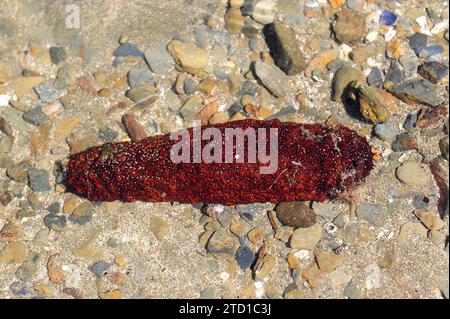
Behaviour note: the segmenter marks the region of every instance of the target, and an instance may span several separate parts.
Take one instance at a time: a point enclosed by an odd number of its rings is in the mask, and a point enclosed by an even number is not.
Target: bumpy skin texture
[[[71,156],[68,166],[66,185],[69,191],[93,201],[108,201],[121,200],[125,202],[138,201],[154,202],[207,203],[218,203],[226,205],[244,204],[261,202],[302,201],[322,201],[334,199],[362,182],[373,168],[373,157],[370,146],[367,141],[348,128],[340,126],[332,128],[317,124],[302,124],[277,121],[242,120],[222,124],[202,126],[202,130],[208,127],[215,127],[221,129],[223,140],[225,128],[270,128],[278,128],[278,170],[272,174],[261,174],[259,168],[266,165],[259,162],[253,163],[173,163],[170,158],[171,147],[178,141],[171,140],[169,135],[153,136],[137,142],[108,143]],[[267,149],[269,149],[269,130],[267,130]],[[247,154],[247,143],[245,143],[245,154]],[[203,141],[202,146],[210,142]],[[192,137],[192,129],[188,130]]]

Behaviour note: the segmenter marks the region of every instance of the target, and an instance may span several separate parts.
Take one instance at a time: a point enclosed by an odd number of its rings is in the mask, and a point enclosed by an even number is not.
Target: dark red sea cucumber
[[[170,159],[170,150],[177,141],[171,140],[169,135],[154,136],[135,142],[108,143],[71,156],[68,165],[66,184],[68,191],[93,201],[108,201],[121,200],[127,202],[134,201],[196,203],[218,203],[226,205],[244,204],[261,202],[302,201],[322,201],[334,199],[362,182],[373,168],[373,155],[367,140],[346,127],[339,126],[331,128],[320,124],[300,124],[276,120],[270,121],[261,121],[248,119],[220,124],[201,126],[202,130],[211,127],[220,129],[223,138],[225,128],[278,128],[278,170],[272,174],[261,174],[259,168],[264,165],[259,160],[255,163],[175,163]],[[203,141],[202,146],[206,145],[209,141]],[[189,129],[191,137],[193,131]]]

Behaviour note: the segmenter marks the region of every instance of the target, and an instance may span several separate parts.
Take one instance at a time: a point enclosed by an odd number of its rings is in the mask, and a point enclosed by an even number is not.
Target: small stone
[[[49,51],[51,60],[52,63],[56,65],[66,60],[67,56],[64,48],[62,47],[50,47]]]
[[[418,141],[414,133],[412,132],[407,132],[397,135],[396,137],[392,144],[392,149],[396,152],[403,152],[409,150],[418,149]]]
[[[349,218],[348,214],[344,213],[340,213],[333,221],[333,224],[338,227],[341,228],[342,228],[348,223],[349,219]]]
[[[209,240],[206,248],[209,253],[216,254],[221,254],[232,255],[234,256],[238,247],[238,242],[236,237],[231,236],[226,232],[223,229],[217,230]]]
[[[25,245],[21,242],[10,242],[1,250],[0,251],[0,265],[8,264],[15,263],[13,264],[18,264],[22,263],[26,260],[28,253],[28,251]]]
[[[146,67],[142,67],[144,68],[135,69],[128,72],[128,81],[131,88],[133,88],[139,86],[143,84],[148,84],[153,85],[156,83],[152,72]]]
[[[49,172],[43,169],[29,168],[28,171],[28,176],[29,186],[33,191],[38,192],[44,192],[51,191],[51,187],[49,183]]]
[[[156,89],[154,85],[148,84],[142,84],[142,85],[135,87],[131,89],[126,92],[126,96],[134,102],[136,103],[140,103],[148,100],[156,96]]]
[[[399,234],[397,238],[397,240],[400,245],[404,245],[408,244],[409,241],[411,236],[414,235],[418,236],[421,239],[425,239],[427,235],[427,230],[421,223],[417,222],[408,222],[401,226]]]
[[[290,240],[290,244],[291,248],[296,249],[304,249],[309,250],[313,249],[322,237],[322,228],[318,223],[313,226],[308,228],[299,228],[294,231]]]
[[[14,194],[11,192],[9,191],[7,191],[0,194],[0,203],[4,206],[8,205],[14,198]]]
[[[336,14],[336,22],[333,29],[335,33],[336,37],[340,42],[352,45],[359,43],[364,37],[366,33],[366,16],[360,12],[343,9]]]
[[[257,281],[262,280],[267,277],[269,276],[276,264],[276,260],[273,256],[267,255],[265,255],[262,260],[258,260],[256,263],[256,267],[254,270],[254,276]]]
[[[397,256],[394,250],[392,249],[387,249],[382,258],[378,263],[379,267],[382,268],[389,269],[393,269],[395,266],[397,262]]]
[[[328,277],[332,287],[341,287],[348,284],[351,281],[352,277],[351,275],[346,273],[346,272],[336,270],[331,273],[330,273]]]
[[[168,50],[182,69],[189,73],[194,74],[201,71],[204,71],[207,66],[209,58],[207,51],[189,44],[184,43],[176,40],[174,40],[168,44]]]
[[[246,233],[246,230],[247,224],[244,220],[240,219],[239,220],[235,222],[230,225],[230,231],[239,238],[243,238]]]
[[[414,161],[405,161],[402,165],[397,168],[396,173],[398,179],[402,182],[408,185],[414,186],[421,187],[428,185],[429,181],[429,177],[426,171],[421,167],[420,163]]]
[[[62,215],[58,215],[51,213],[47,215],[46,215],[44,219],[44,224],[51,230],[58,232],[62,232],[66,226],[67,225],[67,221],[66,217]]]
[[[432,45],[424,47],[423,49],[418,52],[416,50],[416,54],[421,58],[427,58],[443,53],[444,50],[442,46],[438,44],[436,45]]]
[[[367,227],[363,225],[359,228],[357,236],[360,241],[370,241],[373,239],[374,235],[372,231]]]
[[[48,119],[47,115],[43,112],[41,107],[39,106],[38,106],[24,113],[22,117],[24,121],[31,124],[36,126],[40,126],[47,122],[49,120]]]
[[[52,283],[59,284],[65,281],[65,276],[64,272],[62,268],[56,261],[58,254],[52,254],[49,258],[47,262],[47,271],[49,279]]]
[[[45,79],[45,78],[38,76],[34,76],[30,77],[19,77],[12,81],[11,86],[12,86],[17,97],[21,97],[26,93],[30,91],[35,87],[42,83]]]
[[[445,223],[440,219],[438,215],[428,211],[417,211],[419,212],[415,212],[415,214],[419,219],[428,229],[433,230],[438,230],[442,229],[445,225]]]
[[[203,104],[201,98],[195,95],[194,95],[186,101],[183,105],[180,110],[180,113],[183,118],[184,122],[190,124],[196,118],[197,114],[199,114],[203,107]]]
[[[38,95],[40,100],[45,103],[50,103],[52,102],[59,97],[61,93],[60,92],[56,87],[49,83],[43,83],[33,88]]]
[[[253,7],[251,15],[254,20],[262,24],[268,24],[273,22],[275,18],[276,14],[276,2],[272,0],[258,0],[258,1]]]
[[[356,210],[356,213],[358,217],[365,220],[370,224],[379,227],[383,226],[386,218],[384,209],[381,205],[377,204],[364,203],[364,204],[359,205]]]
[[[373,124],[382,123],[386,122],[390,116],[389,112],[385,103],[386,100],[382,90],[375,86],[371,86],[367,87],[361,86],[357,88],[357,93],[360,105],[360,112],[364,119]]]
[[[446,237],[442,232],[435,230],[431,230],[428,234],[428,239],[436,246],[442,248],[440,249],[444,248]]]
[[[121,290],[117,289],[114,290],[105,292],[99,292],[98,295],[100,299],[121,299]]]
[[[281,97],[288,96],[290,90],[288,77],[277,67],[273,65],[268,64],[261,61],[257,61],[254,65],[254,68],[256,75],[261,82],[273,95],[277,97]]]
[[[314,288],[325,284],[326,282],[326,273],[320,270],[316,264],[313,264],[313,265],[308,268],[307,268],[301,272],[301,276],[306,280],[307,280],[310,286]]]
[[[445,279],[441,279],[437,281],[437,283],[438,287],[443,295],[446,299],[449,299],[449,279],[447,278]]]
[[[352,82],[363,83],[365,82],[365,78],[362,72],[359,70],[349,66],[350,67],[344,67],[338,71],[337,71],[333,80],[332,88],[333,94],[332,92],[332,97],[333,101],[340,101],[344,98],[348,98],[344,94],[349,86]]]
[[[293,232],[293,228],[292,227],[282,226],[283,227],[279,227],[276,229],[274,237],[279,240],[285,243],[288,243],[291,237]]]
[[[397,21],[397,17],[395,14],[395,13],[388,11],[382,11],[380,18],[380,23],[384,25],[389,26],[393,25]]]
[[[316,215],[313,210],[301,202],[282,202],[277,205],[275,209],[277,214],[277,217],[280,221],[284,225],[292,227],[296,227],[307,228],[313,226],[316,222]]]
[[[244,17],[243,17],[239,8],[235,8],[231,7],[228,11],[225,16],[225,27],[230,34],[237,34],[241,31],[245,21]]]
[[[421,79],[417,79],[404,82],[400,84],[389,87],[388,91],[401,100],[406,103],[414,105],[421,104],[429,106],[437,106],[439,103],[439,99],[436,90],[435,86],[430,82],[426,80]]]
[[[37,270],[37,266],[35,262],[31,261],[26,261],[17,269],[15,273],[16,277],[25,282],[30,281],[35,277]]]
[[[73,83],[75,79],[73,73],[66,67],[61,67],[57,72],[57,74],[55,80],[54,85],[57,90],[62,90],[66,88],[71,84]]]
[[[165,44],[161,43],[152,43],[144,52],[145,58],[150,68],[154,73],[159,74],[164,74],[168,72],[172,68],[174,64],[172,57],[169,53]]]
[[[437,83],[444,79],[448,78],[449,72],[449,68],[445,65],[438,62],[432,61],[428,62],[426,62],[423,64],[418,68],[418,72],[422,77],[431,82],[436,84]]]
[[[367,78],[367,82],[369,85],[373,85],[380,86],[383,84],[383,74],[381,70],[377,67],[373,67]]]
[[[250,241],[251,242],[256,245],[259,242],[263,240],[264,236],[264,231],[260,228],[255,228],[251,230],[250,230],[247,236]]]
[[[186,94],[194,94],[196,91],[198,83],[196,80],[191,77],[189,77],[185,80],[184,85],[184,90]]]
[[[314,252],[319,269],[327,273],[331,272],[338,267],[341,263],[343,259],[343,255],[338,255],[333,252],[324,252],[316,251]]]
[[[235,255],[236,261],[241,269],[246,270],[244,269],[249,269],[253,263],[255,259],[255,255],[251,250],[251,249],[246,246],[242,246],[244,247],[241,247],[237,250]]]
[[[288,299],[298,299],[303,298],[304,294],[303,293],[295,283],[290,283],[285,289],[283,293],[283,298]]]
[[[168,223],[163,219],[159,217],[155,216],[153,216],[150,220],[150,230],[154,235],[157,239],[159,241],[163,241],[165,237],[169,231],[170,228]]]
[[[112,53],[116,57],[121,57],[134,56],[142,58],[144,58],[143,54],[134,44],[130,43],[125,43],[121,45]]]
[[[125,126],[126,130],[132,141],[139,141],[145,139],[147,136],[147,134],[143,127],[132,113],[127,113],[122,116],[121,123]]]
[[[391,59],[398,59],[402,54],[404,50],[401,41],[397,38],[392,38],[394,39],[390,40],[386,48],[386,55]]]
[[[405,55],[403,55],[399,57],[399,61],[403,68],[408,71],[412,71],[417,70],[417,69],[419,65],[419,61],[418,59],[414,57],[410,57]]]
[[[350,281],[344,290],[344,295],[350,299],[360,299],[362,298],[361,293],[357,286],[351,281]]]
[[[377,124],[374,129],[375,134],[379,139],[392,142],[400,132],[400,130],[398,124],[392,121],[388,121],[386,122]]]
[[[325,219],[329,220],[337,216],[337,212],[333,203],[329,202],[312,202],[312,207],[317,216],[321,216]]]
[[[89,270],[99,277],[103,277],[107,275],[107,271],[111,266],[111,264],[107,262],[103,261],[99,261],[89,267]]]
[[[414,33],[413,35],[408,38],[410,47],[416,52],[417,52],[420,50],[421,50],[427,45],[428,37],[426,34],[420,33]]]
[[[270,53],[274,60],[276,65],[284,72],[288,75],[294,75],[304,71],[306,67],[306,63],[297,46],[297,43],[294,31],[288,27],[278,22],[267,25],[263,30],[265,40],[270,50]]]

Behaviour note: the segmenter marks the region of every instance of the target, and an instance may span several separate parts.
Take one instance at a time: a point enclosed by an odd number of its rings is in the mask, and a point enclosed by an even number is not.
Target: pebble
[[[124,43],[119,46],[112,54],[116,57],[121,57],[134,56],[142,58],[144,58],[144,55],[134,44],[130,43]]]
[[[341,228],[345,227],[345,226],[348,222],[349,221],[349,217],[347,213],[341,213],[333,220],[333,224],[338,227]]]
[[[135,87],[131,89],[126,92],[126,96],[133,101],[133,102],[138,103],[149,100],[154,97],[155,97],[156,91],[155,87],[153,85],[149,84],[142,84],[142,85]]]
[[[435,86],[427,80],[419,79],[410,80],[388,88],[388,91],[401,100],[406,103],[414,105],[421,104],[429,106],[436,106],[439,104],[439,100],[438,95]]]
[[[343,256],[342,255],[338,255],[333,252],[324,252],[316,251],[314,252],[316,259],[317,264],[319,268],[319,269],[327,273],[331,273],[333,271],[341,264],[343,260]]]
[[[366,20],[365,15],[359,12],[346,9],[343,9],[336,14],[336,22],[333,29],[335,33],[337,40],[341,42],[346,44],[353,45],[359,43],[363,39],[366,34]]]
[[[445,223],[440,219],[438,215],[433,213],[429,211],[418,211],[414,213],[420,221],[430,230],[438,230],[442,229],[445,225]]]
[[[196,91],[198,85],[197,81],[193,78],[192,77],[188,77],[184,82],[184,90],[186,94],[194,94]]]
[[[10,289],[13,294],[23,296],[30,295],[33,293],[30,289],[25,283],[19,282],[15,282],[10,285]]]
[[[52,63],[56,65],[66,60],[67,56],[67,55],[64,48],[62,47],[50,47],[49,51],[51,60]]]
[[[151,44],[144,52],[145,59],[149,66],[152,71],[157,74],[165,74],[174,66],[174,62],[172,57],[169,53],[165,44],[156,42]]]
[[[45,80],[45,78],[38,76],[34,76],[30,77],[20,77],[13,80],[11,84],[17,97],[21,97],[22,96],[26,93],[30,91],[35,87],[37,86]]]
[[[388,122],[376,124],[374,128],[375,135],[380,139],[386,141],[392,142],[395,138],[400,132],[400,130],[398,124],[392,121],[386,121]]]
[[[313,226],[316,222],[316,215],[313,209],[310,208],[305,204],[301,202],[281,202],[275,208],[277,217],[283,225],[292,227],[296,227],[307,228]]]
[[[44,219],[44,224],[51,230],[58,232],[62,232],[64,228],[65,228],[67,224],[67,220],[65,216],[63,215],[58,215],[51,213],[47,215],[46,215]]]
[[[392,149],[396,152],[402,152],[410,150],[418,149],[418,141],[414,133],[412,132],[407,132],[397,135],[396,137],[392,144]]]
[[[359,86],[357,89],[357,93],[359,101],[360,107],[360,112],[364,119],[373,124],[382,123],[386,122],[389,118],[390,114],[387,107],[386,100],[384,93],[381,89],[375,86]]]
[[[352,277],[351,275],[343,271],[336,270],[329,274],[328,278],[330,282],[332,287],[341,287],[348,284],[351,281]]]
[[[422,240],[426,238],[427,236],[427,229],[419,222],[408,222],[401,226],[399,234],[397,238],[397,240],[400,245],[404,245],[408,244],[409,240],[412,235],[416,235],[417,236]]]
[[[10,242],[1,250],[0,251],[0,266],[6,264],[8,264],[12,263],[17,264],[23,263],[26,259],[28,254],[28,251],[25,245],[21,242],[13,241],[14,242]]]
[[[402,182],[408,185],[414,186],[421,187],[428,185],[429,181],[429,177],[427,173],[418,162],[409,160],[402,163],[403,164],[397,168],[396,173],[398,179]]]
[[[169,225],[165,220],[160,217],[156,216],[152,216],[150,220],[150,227],[149,229],[154,235],[158,241],[163,241],[170,229]]]
[[[264,26],[263,32],[265,40],[276,65],[284,72],[288,75],[294,75],[304,71],[306,67],[306,63],[297,45],[297,42],[294,31],[289,27],[278,22],[277,22]]]
[[[375,226],[380,227],[384,225],[386,219],[386,215],[385,211],[381,205],[377,204],[363,203],[356,208],[356,213],[358,217],[365,220],[370,224]]]
[[[369,85],[373,85],[380,86],[383,84],[383,74],[379,67],[373,67],[367,78],[367,82]]]
[[[61,93],[56,87],[49,83],[43,83],[33,88],[38,95],[40,100],[45,103],[49,103],[52,102],[59,97]]]
[[[61,67],[57,72],[57,74],[55,80],[54,85],[57,90],[63,90],[69,86],[70,84],[74,82],[75,78],[72,72],[66,67]]]
[[[261,61],[257,61],[254,65],[255,74],[261,82],[273,95],[277,97],[281,97],[288,96],[290,91],[288,78],[281,69],[274,65],[268,64]]]
[[[443,49],[442,45],[436,44],[437,45],[433,45],[427,46],[423,48],[419,51],[416,51],[416,54],[421,58],[429,58],[429,57],[443,53],[444,49]]]
[[[303,293],[299,288],[296,283],[290,283],[285,289],[283,293],[283,298],[288,299],[298,299],[302,298],[304,294]]]
[[[199,300],[200,299],[214,299],[215,297],[215,290],[212,288],[205,288],[200,294]]]
[[[216,231],[209,240],[207,244],[206,248],[209,253],[216,254],[223,254],[235,256],[236,252],[238,248],[238,240],[234,236],[230,236],[230,234],[221,228],[220,230]]]
[[[145,67],[137,69],[131,70],[128,72],[128,82],[131,88],[134,88],[143,84],[149,84],[154,85],[156,82],[153,76],[153,73],[146,67]]]
[[[328,49],[322,50],[313,56],[313,57],[309,62],[306,68],[305,73],[306,76],[311,78],[313,72],[321,71],[321,72],[325,73],[327,68],[330,70],[336,71],[342,68],[343,64],[342,60],[338,59],[340,51],[337,47],[332,49]]]
[[[111,264],[107,262],[103,261],[98,261],[89,267],[89,270],[97,276],[99,277],[103,277],[107,275],[107,271],[111,266]]]
[[[241,247],[237,250],[235,255],[236,261],[241,269],[246,270],[244,269],[249,269],[253,263],[255,259],[255,255],[252,251],[251,249],[246,246],[242,246],[244,247]]]
[[[382,11],[380,18],[380,23],[383,25],[389,26],[393,25],[397,21],[397,17],[395,14],[395,13],[388,11]]]
[[[332,97],[333,101],[342,101],[340,100],[347,97],[343,96],[345,91],[350,84],[355,81],[359,83],[365,83],[365,78],[362,72],[359,70],[349,66],[347,66],[337,71],[333,80],[332,89]]]
[[[255,4],[253,6],[251,14],[252,18],[259,23],[264,24],[268,24],[273,22],[275,18],[276,14],[276,2],[273,0],[257,0],[259,1]],[[246,5],[245,3],[244,6]]]
[[[196,74],[197,72],[204,71],[207,66],[209,59],[208,52],[205,50],[194,46],[190,44],[184,43],[176,40],[172,40],[168,46],[168,50],[175,60],[180,67],[187,72],[192,74]]]
[[[37,271],[37,267],[36,263],[33,258],[33,261],[26,261],[17,269],[15,273],[16,277],[25,282],[30,281],[35,277]]]
[[[435,230],[431,230],[428,234],[428,239],[436,246],[441,248],[442,250],[444,247],[444,246],[446,239],[446,235],[439,231]]]
[[[438,287],[443,295],[446,299],[449,299],[449,279],[447,278],[445,279],[441,279],[437,281],[437,283]]]
[[[449,70],[448,66],[445,65],[441,63],[433,61],[429,61],[431,62],[426,62],[423,64],[418,68],[418,72],[422,77],[431,82],[436,84],[444,79],[448,78]]]
[[[248,95],[250,96],[254,96],[259,92],[260,88],[260,87],[257,83],[253,81],[247,80],[242,85],[239,92],[235,95],[240,96]]]
[[[347,285],[344,290],[344,294],[347,298],[352,299],[360,299],[362,298],[361,293],[358,287],[351,281],[347,284]]]
[[[421,51],[423,48],[427,46],[428,38],[429,37],[425,34],[416,32],[411,36],[408,38],[409,44],[409,45],[416,53]]]
[[[48,121],[48,119],[47,115],[43,112],[41,107],[39,106],[38,106],[24,113],[22,117],[24,121],[31,124],[36,126],[40,126],[44,124]]]
[[[240,9],[238,8],[231,7],[228,11],[225,16],[225,27],[230,34],[237,34],[241,32],[243,25],[244,27],[245,20],[241,13]]]
[[[424,210],[428,208],[430,201],[431,200],[427,197],[420,194],[415,194],[412,200],[412,204],[414,207],[415,208],[419,210]]]
[[[32,168],[31,164],[27,161],[22,161],[13,165],[9,168],[7,170],[7,174],[9,178],[17,182],[22,183],[27,183],[28,179],[28,169]]]
[[[52,189],[49,183],[49,172],[43,169],[29,168],[28,171],[28,179],[29,185],[32,190],[36,192],[44,192],[49,191]]]
[[[290,240],[290,244],[291,248],[296,249],[304,249],[309,250],[313,249],[322,237],[322,227],[318,223],[313,226],[308,228],[297,228],[292,235]]]
[[[198,113],[202,110],[203,106],[203,104],[201,98],[195,95],[188,99],[183,105],[180,110],[180,113],[183,118],[184,122],[187,123],[191,124],[192,122],[195,118]]]
[[[276,258],[270,255],[265,255],[262,260],[258,260],[256,263],[256,267],[254,270],[254,276],[257,281],[263,280],[264,279],[269,276],[273,269],[276,265]]]
[[[399,57],[399,61],[405,70],[409,71],[413,71],[417,70],[418,67],[420,62],[419,61],[418,59],[414,57],[410,57],[406,55],[403,55]]]

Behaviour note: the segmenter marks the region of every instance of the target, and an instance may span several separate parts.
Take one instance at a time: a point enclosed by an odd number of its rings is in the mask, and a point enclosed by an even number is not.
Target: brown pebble
[[[307,228],[313,226],[316,222],[316,215],[313,209],[310,208],[305,204],[301,202],[282,202],[277,205],[275,209],[277,214],[277,217],[283,225],[292,227],[296,227]]]
[[[133,114],[127,114],[123,115],[122,120],[123,125],[125,126],[128,133],[132,141],[139,141],[146,138],[148,136],[147,135],[144,129],[137,120]]]

